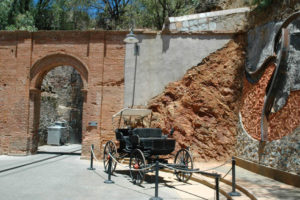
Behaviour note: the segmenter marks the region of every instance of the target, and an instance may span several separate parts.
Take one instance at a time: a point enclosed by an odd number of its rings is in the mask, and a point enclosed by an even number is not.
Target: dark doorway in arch
[[[80,75],[75,68],[68,66],[60,66],[55,68],[50,71],[44,76],[41,88],[40,120],[38,132],[39,140],[38,142],[39,146],[46,145],[48,136],[48,127],[54,125],[54,123],[58,121],[65,122],[66,126],[66,134],[64,134],[62,139],[63,143],[68,144],[81,144],[82,140],[82,123],[83,97],[82,91],[83,83]]]

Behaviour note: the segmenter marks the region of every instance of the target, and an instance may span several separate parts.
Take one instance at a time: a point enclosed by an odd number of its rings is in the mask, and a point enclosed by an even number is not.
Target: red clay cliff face
[[[191,146],[194,158],[207,160],[212,159],[222,160],[227,158],[233,154],[238,116],[239,106],[242,93],[242,88],[244,60],[244,44],[243,39],[239,38],[231,41],[224,47],[204,59],[199,65],[194,67],[187,71],[182,80],[171,83],[165,88],[164,92],[150,101],[149,106],[154,112],[154,126],[162,128],[165,133],[169,132],[171,128],[175,128],[174,137],[177,140],[176,149]]]

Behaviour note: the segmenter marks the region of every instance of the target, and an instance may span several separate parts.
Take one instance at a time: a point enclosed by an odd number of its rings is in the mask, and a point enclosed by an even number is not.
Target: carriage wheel
[[[145,173],[145,171],[136,171],[131,169],[140,169],[145,167],[146,165],[145,159],[144,155],[142,151],[138,149],[136,149],[131,153],[129,165],[130,171],[130,175],[134,184],[141,185],[144,179]]]
[[[175,157],[175,159],[174,164],[180,167],[180,169],[186,170],[189,169],[193,169],[193,162],[192,157],[188,150],[184,149],[180,149],[177,153]],[[185,172],[177,171],[175,170],[176,177],[177,177],[179,181],[186,182],[189,180],[192,175],[192,173],[190,172]]]
[[[108,172],[109,160],[111,154],[116,160],[117,152],[116,146],[113,141],[108,141],[105,145],[104,149],[103,158],[104,168],[105,172],[109,173]],[[117,163],[113,158],[112,161],[112,165],[111,172],[112,174],[115,170]]]

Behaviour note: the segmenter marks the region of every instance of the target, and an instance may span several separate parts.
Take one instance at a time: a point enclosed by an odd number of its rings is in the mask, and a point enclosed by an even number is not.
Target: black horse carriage
[[[174,151],[176,139],[168,138],[168,136],[174,134],[172,129],[168,135],[163,135],[161,129],[157,128],[144,128],[147,127],[151,127],[152,115],[152,111],[148,109],[132,109],[126,108],[113,115],[113,123],[114,127],[117,119],[117,127],[115,131],[116,138],[118,142],[118,149],[114,141],[109,141],[105,144],[103,158],[105,172],[108,172],[108,168],[110,155],[114,157],[111,169],[112,173],[116,168],[117,162],[125,158],[130,158],[129,163],[130,175],[132,179],[133,183],[140,185],[143,181],[146,172],[154,171],[151,167],[157,160],[160,162],[177,169],[192,170],[193,168],[193,161],[190,152],[186,149],[181,149],[177,152],[174,160],[174,164],[168,164],[167,158],[159,158],[160,155],[167,155]],[[187,182],[193,174],[189,172],[175,171],[175,173],[179,181]],[[137,170],[139,169],[147,169],[145,170]]]

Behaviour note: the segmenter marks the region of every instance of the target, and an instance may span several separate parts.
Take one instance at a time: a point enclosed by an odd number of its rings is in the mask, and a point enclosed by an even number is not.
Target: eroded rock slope
[[[222,160],[231,156],[234,151],[235,140],[238,117],[239,106],[242,93],[242,81],[244,65],[244,39],[241,37],[237,37],[222,48],[204,59],[199,65],[194,67],[187,71],[183,78],[179,81],[170,83],[161,94],[156,97],[149,102],[149,106],[154,112],[154,126],[162,128],[166,134],[173,127],[175,131],[173,136],[177,142],[176,149],[191,146],[194,158],[207,160],[212,159]]]

